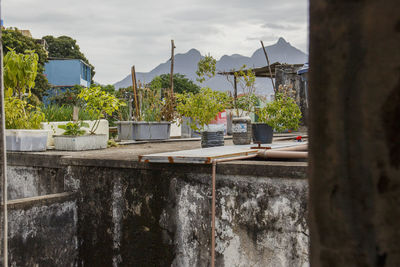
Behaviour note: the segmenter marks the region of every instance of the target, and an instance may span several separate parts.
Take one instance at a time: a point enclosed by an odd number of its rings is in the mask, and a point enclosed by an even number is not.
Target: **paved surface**
[[[166,152],[171,152],[196,149],[201,149],[201,143],[200,139],[181,140],[179,139],[172,139],[165,142],[157,142],[139,143],[126,145],[122,145],[101,150],[81,151],[74,152],[70,151],[64,151],[48,150],[45,152],[34,152],[29,154],[36,154],[68,157],[78,159],[80,158],[85,159],[96,159],[129,160],[133,160],[137,161],[140,155],[145,155]],[[294,137],[298,135],[306,135],[303,133],[295,133],[291,134],[279,134],[275,135],[274,142],[276,139],[279,143],[284,142],[293,142]],[[233,145],[232,139],[225,139],[225,146],[229,146]],[[292,137],[292,140],[281,140],[288,137]]]

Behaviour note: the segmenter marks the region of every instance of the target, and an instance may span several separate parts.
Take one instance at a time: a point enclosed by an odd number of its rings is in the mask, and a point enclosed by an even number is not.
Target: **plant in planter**
[[[281,91],[276,93],[274,101],[267,103],[265,107],[259,109],[257,113],[258,114],[260,123],[253,124],[253,139],[255,143],[271,143],[273,135],[273,130],[280,132],[287,130],[297,130],[300,122],[301,117],[301,113],[300,109],[293,98],[290,97],[287,90],[283,86]]]
[[[99,127],[100,121],[106,114],[111,115],[115,111],[125,104],[114,96],[104,91],[102,91],[100,87],[93,87],[89,88],[83,88],[78,96],[84,103],[84,108],[92,118],[96,118],[90,129],[88,135],[82,135],[85,131],[80,128],[90,126],[83,122],[69,122],[65,125],[57,126],[67,131],[62,135],[54,136],[54,142],[56,150],[89,150],[106,148],[108,139],[106,134],[95,134],[98,127]]]
[[[37,72],[38,56],[34,51],[28,51],[24,54],[18,54],[11,48],[4,58],[4,80],[5,110],[6,132],[6,141],[7,149],[13,151],[42,151],[46,150],[47,137],[48,131],[39,130],[40,124],[45,118],[39,107],[29,104],[31,96],[31,89],[35,84],[35,80]]]
[[[210,88],[202,88],[199,94],[187,93],[176,95],[177,106],[176,108],[179,115],[180,123],[182,123],[183,117],[189,117],[193,120],[190,123],[190,127],[194,130],[202,132],[202,147],[220,146],[224,144],[223,129],[213,129],[212,127],[208,127],[210,122],[215,119],[219,112],[224,111],[229,102],[229,96],[225,93],[211,90]]]
[[[148,88],[139,88],[138,91],[139,113],[138,121],[122,121],[116,122],[118,130],[119,139],[126,140],[160,140],[169,139],[171,123],[173,121],[175,116],[174,111],[175,101],[169,89],[164,91],[164,97],[162,97],[162,88],[157,88],[152,89]]]
[[[229,76],[227,76],[228,81],[236,88],[238,84],[242,92],[240,96],[233,100],[232,106],[235,114],[229,114],[232,119],[232,128],[233,144],[239,145],[250,144],[252,139],[252,131],[251,120],[249,116],[255,112],[255,108],[259,102],[259,98],[255,94],[255,80],[256,78],[254,73],[251,69],[245,70],[246,66],[247,65],[243,65],[238,71],[234,72],[234,81],[230,80]]]

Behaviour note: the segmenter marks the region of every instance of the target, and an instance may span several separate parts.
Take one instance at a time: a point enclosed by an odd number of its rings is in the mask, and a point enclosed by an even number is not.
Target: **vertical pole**
[[[237,106],[237,78],[234,74],[234,106],[236,110],[236,115],[239,116],[239,110]]]
[[[170,84],[171,96],[173,96],[174,89],[173,78],[174,62],[174,48],[175,50],[174,40],[171,40],[171,65],[170,80]]]
[[[264,54],[266,58],[270,74],[270,76],[274,92],[276,92],[276,90],[273,79],[272,75],[272,71],[270,65],[269,59],[265,48],[263,42],[264,41],[260,41],[263,49]]]
[[[136,77],[135,66],[133,65],[131,69],[132,83],[133,90],[134,96],[135,106],[136,112],[136,116],[137,120],[140,120],[140,111],[138,106],[137,89]],[[130,107],[131,109],[131,106]]]
[[[216,165],[217,163],[214,159],[212,162],[212,227],[211,246],[211,267],[215,267],[215,224],[216,204]]]
[[[3,241],[3,266],[8,266],[8,233],[7,194],[7,168],[6,147],[5,124],[4,96],[3,73],[3,61],[2,38],[2,28],[0,31],[0,115],[0,145],[1,165],[2,191],[2,195],[3,217],[3,229],[2,233]],[[0,1],[0,21],[1,19],[1,0]]]

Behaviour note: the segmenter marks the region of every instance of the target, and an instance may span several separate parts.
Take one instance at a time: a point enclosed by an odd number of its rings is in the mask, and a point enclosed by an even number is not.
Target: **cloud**
[[[148,71],[170,58],[170,40],[174,39],[177,47],[175,53],[184,53],[192,48],[196,48],[204,54],[209,52],[217,58],[225,54],[236,54],[251,55],[259,46],[258,40],[262,39],[267,43],[275,43],[281,35],[293,45],[303,50],[307,50],[307,0],[278,1],[266,0],[243,1],[239,0],[172,0],[168,1],[160,0],[135,1],[121,0],[71,0],[67,1],[47,0],[2,0],[5,25],[31,30],[34,37],[39,38],[45,35],[67,35],[76,39],[83,53],[96,68],[95,80],[101,83],[114,83],[122,79],[129,73],[131,65],[135,64],[137,71]]]

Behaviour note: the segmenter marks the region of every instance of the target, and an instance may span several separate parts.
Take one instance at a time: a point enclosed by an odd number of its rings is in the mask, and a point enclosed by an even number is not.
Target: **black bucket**
[[[252,128],[253,140],[254,143],[268,144],[272,143],[273,135],[273,128],[267,124],[261,123],[254,123],[256,124],[252,124]]]
[[[205,131],[201,133],[201,144],[202,148],[213,147],[220,146],[224,146],[224,131],[220,131],[212,132]]]

